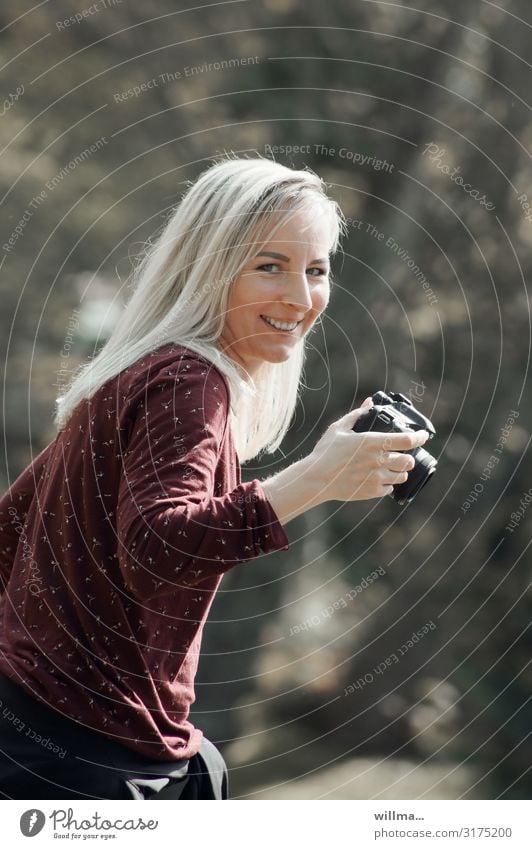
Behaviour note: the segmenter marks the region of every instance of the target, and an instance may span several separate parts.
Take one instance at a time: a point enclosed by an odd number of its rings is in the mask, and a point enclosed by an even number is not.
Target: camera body
[[[431,421],[416,409],[408,398],[404,394],[393,392],[386,393],[381,390],[372,395],[374,406],[360,416],[352,429],[357,432],[377,431],[387,433],[401,433],[412,431],[427,430],[430,439],[435,435],[436,431]],[[429,480],[436,470],[437,460],[422,447],[420,447],[404,452],[412,455],[415,460],[415,466],[408,474],[408,481],[393,486],[393,497],[401,505],[409,503]]]

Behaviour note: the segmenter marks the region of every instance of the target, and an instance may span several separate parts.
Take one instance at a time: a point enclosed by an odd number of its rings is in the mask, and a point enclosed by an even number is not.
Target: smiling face
[[[252,376],[264,362],[279,363],[288,360],[327,305],[330,293],[329,274],[329,254],[331,246],[331,225],[322,208],[316,206],[312,212],[294,212],[286,223],[279,228],[270,242],[261,246],[232,283],[224,329],[219,341],[222,349]]]

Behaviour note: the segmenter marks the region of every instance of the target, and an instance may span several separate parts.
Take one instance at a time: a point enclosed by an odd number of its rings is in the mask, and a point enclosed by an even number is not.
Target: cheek
[[[242,320],[243,309],[246,305],[246,293],[244,281],[240,280],[241,281],[235,281],[229,294],[227,305],[227,313],[229,322]]]
[[[312,298],[312,305],[314,310],[318,313],[320,313],[324,311],[328,304],[330,296],[330,286],[322,286],[313,293]]]
[[[266,295],[252,275],[249,274],[238,279],[234,282],[229,296],[228,307],[234,315],[244,315],[248,309],[252,310],[264,300],[267,300]]]

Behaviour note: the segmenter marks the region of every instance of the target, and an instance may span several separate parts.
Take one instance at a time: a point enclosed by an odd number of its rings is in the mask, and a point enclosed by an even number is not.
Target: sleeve
[[[228,421],[229,399],[226,383],[210,363],[192,357],[181,361],[177,367],[160,369],[147,376],[136,404],[126,452],[121,456],[123,460],[117,506],[118,563],[126,586],[140,600],[152,599],[224,573],[239,563],[269,552],[289,547],[288,539],[258,480],[240,484],[230,492],[215,493],[215,474]]]
[[[44,448],[20,474],[0,500],[0,592],[3,592],[10,576],[14,558],[18,543],[28,512],[47,460],[54,444],[53,440],[49,445]]]

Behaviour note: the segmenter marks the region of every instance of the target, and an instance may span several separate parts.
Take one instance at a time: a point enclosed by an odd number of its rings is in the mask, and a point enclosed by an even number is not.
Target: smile
[[[260,317],[268,324],[273,327],[279,330],[286,331],[293,331],[297,327],[300,322],[295,321],[293,322],[284,322],[271,318],[267,316],[261,315]]]

